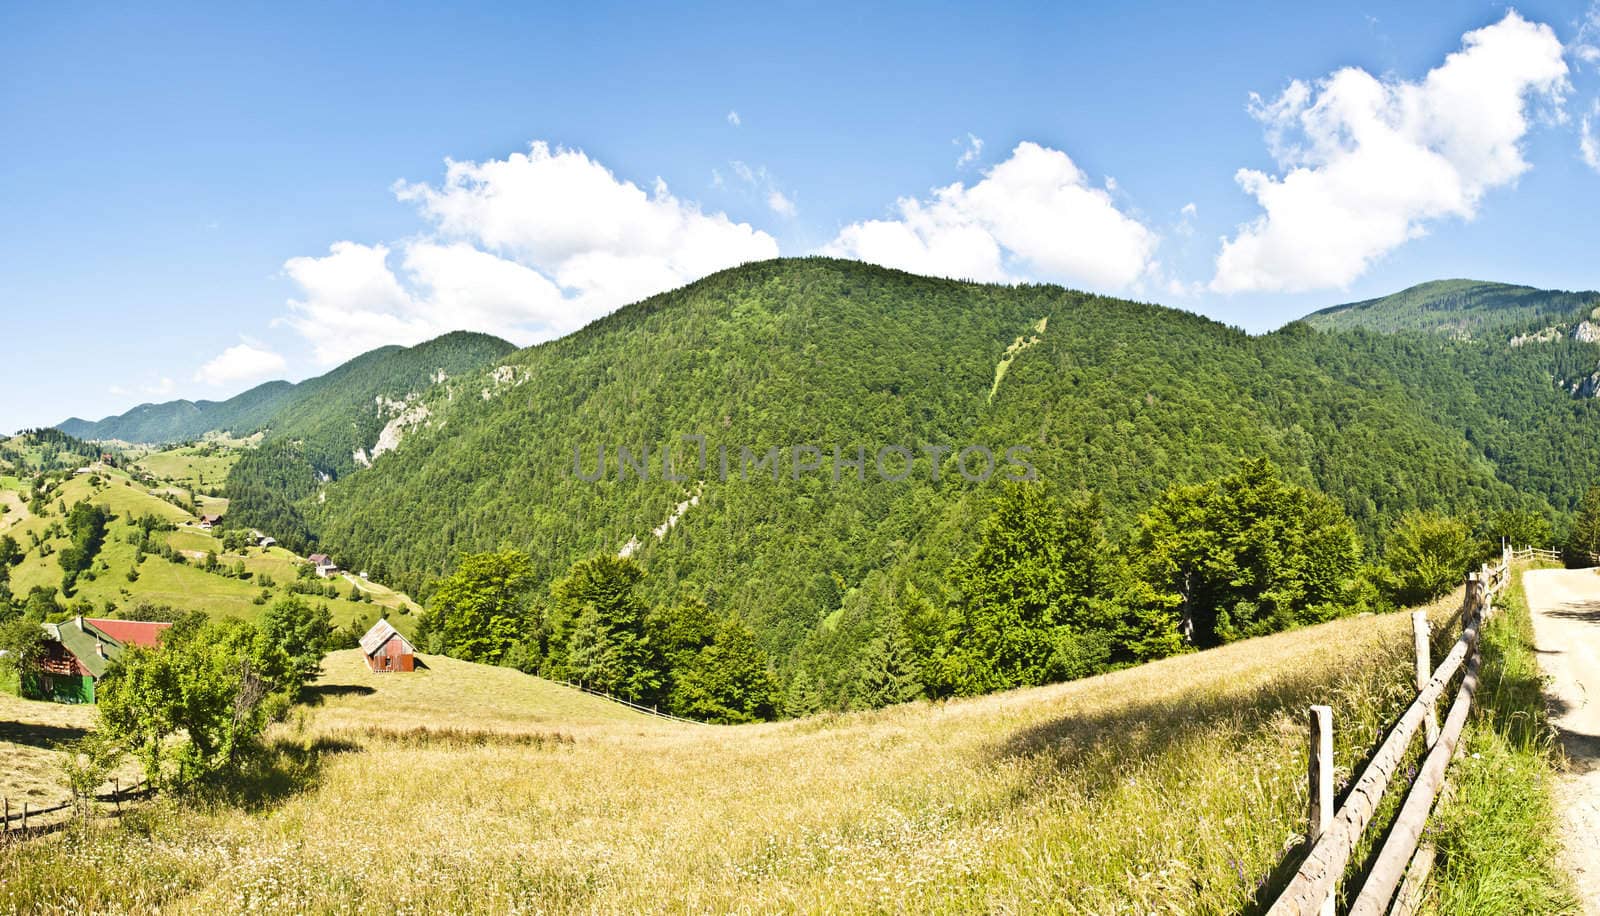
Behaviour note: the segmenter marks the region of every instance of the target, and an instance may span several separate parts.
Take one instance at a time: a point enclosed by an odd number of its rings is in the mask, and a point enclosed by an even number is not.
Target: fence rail
[[[19,806],[14,806],[10,798],[0,799],[0,838],[13,833],[26,834],[58,826],[60,822],[40,823],[38,819],[76,807],[79,801],[71,799],[51,806],[36,807],[27,801],[22,801]],[[116,779],[110,783],[111,791],[94,793],[85,797],[84,802],[91,807],[96,803],[111,806],[119,815],[123,804],[147,796],[153,792],[148,780],[140,779],[130,786],[124,787]]]
[[[608,700],[649,715],[682,723],[696,725],[709,725],[710,723],[689,719],[665,713],[654,707],[647,707],[586,686],[580,683],[562,680],[557,682],[587,694]]]
[[[1445,783],[1477,686],[1480,661],[1479,640],[1481,628],[1493,612],[1493,598],[1507,586],[1513,561],[1561,558],[1556,550],[1530,547],[1505,549],[1497,565],[1486,564],[1468,576],[1461,617],[1462,633],[1437,667],[1431,667],[1431,631],[1424,611],[1412,613],[1417,696],[1397,720],[1336,811],[1333,807],[1333,714],[1328,706],[1310,707],[1308,852],[1302,865],[1268,911],[1271,916],[1333,916],[1338,886],[1418,730],[1422,731],[1427,752],[1397,816],[1348,911],[1354,916],[1412,912],[1433,861],[1433,849],[1420,841],[1428,819]],[[1442,727],[1437,720],[1437,704],[1453,679],[1465,670]]]

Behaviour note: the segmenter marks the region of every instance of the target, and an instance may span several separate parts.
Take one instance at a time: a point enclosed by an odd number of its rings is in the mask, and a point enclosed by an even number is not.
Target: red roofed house
[[[43,624],[50,645],[36,670],[25,674],[21,686],[24,697],[70,703],[94,703],[96,684],[110,666],[129,646],[153,648],[159,645],[162,632],[172,625],[167,623],[77,617],[59,624]]]
[[[315,569],[318,575],[325,578],[338,572],[339,568],[331,559],[328,555],[319,553],[313,554],[308,558]]]
[[[370,668],[375,672],[409,672],[414,670],[414,647],[385,619],[379,619],[359,641]]]

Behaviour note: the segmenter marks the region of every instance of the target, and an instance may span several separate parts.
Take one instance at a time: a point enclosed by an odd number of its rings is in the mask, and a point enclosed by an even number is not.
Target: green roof
[[[43,624],[44,628],[51,638],[58,642],[68,651],[98,680],[103,675],[111,663],[121,655],[124,648],[121,643],[100,631],[90,624],[75,619],[56,624]],[[99,652],[100,647],[104,649],[104,656]]]

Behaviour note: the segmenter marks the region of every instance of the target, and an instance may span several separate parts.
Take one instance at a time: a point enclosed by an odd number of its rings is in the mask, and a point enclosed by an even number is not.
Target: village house
[[[413,672],[415,650],[411,643],[385,619],[379,619],[359,641],[371,670],[375,672]]]
[[[25,673],[20,686],[23,697],[67,703],[95,703],[96,685],[111,664],[130,646],[157,647],[162,633],[171,623],[88,618],[79,616],[61,624],[43,624],[47,637],[47,650],[34,671]]]
[[[339,567],[333,562],[329,556],[325,554],[318,553],[310,555],[309,560],[320,577],[326,578],[339,572]]]
[[[204,514],[200,516],[199,527],[203,530],[209,530],[221,523],[222,517],[221,515]]]

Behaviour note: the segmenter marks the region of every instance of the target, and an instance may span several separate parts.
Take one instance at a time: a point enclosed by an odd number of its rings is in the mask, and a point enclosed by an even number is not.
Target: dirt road
[[[1571,771],[1563,776],[1557,788],[1556,804],[1564,822],[1565,857],[1590,915],[1600,916],[1600,573],[1594,570],[1542,570],[1526,572],[1524,579],[1541,667],[1552,680],[1547,689],[1553,718],[1572,763]]]

